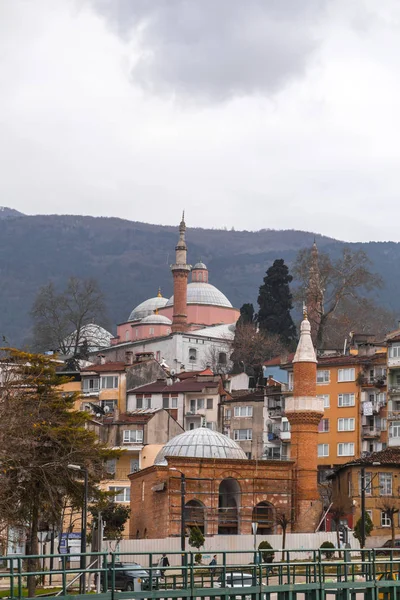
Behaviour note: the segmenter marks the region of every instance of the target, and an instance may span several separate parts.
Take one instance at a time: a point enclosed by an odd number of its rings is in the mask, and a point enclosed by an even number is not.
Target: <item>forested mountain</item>
[[[0,267],[1,283],[0,306],[0,332],[10,344],[20,345],[29,337],[31,322],[29,312],[38,288],[51,279],[61,287],[71,275],[96,278],[105,294],[108,308],[109,321],[106,325],[114,331],[114,324],[125,320],[134,306],[146,298],[156,295],[159,285],[165,297],[172,295],[172,278],[168,267],[172,263],[178,234],[177,228],[129,221],[120,219],[62,215],[30,216],[9,213],[12,209],[0,211]],[[255,232],[190,228],[190,219],[188,215],[187,243],[189,260],[193,265],[201,257],[210,270],[210,281],[223,291],[235,306],[239,307],[245,302],[255,302],[259,288],[266,270],[276,258],[284,258],[290,267],[298,250],[313,243],[314,233],[291,230],[282,231],[266,230]],[[384,287],[377,292],[377,300],[386,307],[400,311],[398,300],[400,296],[400,244],[389,242],[346,244],[352,247],[363,247],[373,263],[372,269],[380,273],[385,283]],[[315,235],[319,249],[337,255],[343,243],[323,236]],[[7,218],[1,218],[2,212],[7,214]]]

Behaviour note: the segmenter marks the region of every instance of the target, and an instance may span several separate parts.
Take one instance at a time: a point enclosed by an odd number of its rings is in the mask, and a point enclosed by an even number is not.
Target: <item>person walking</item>
[[[217,555],[214,555],[210,563],[209,562],[210,571],[211,575],[214,571],[215,574],[215,570],[217,565]]]
[[[164,553],[160,559],[159,564],[161,577],[164,577],[165,569],[165,568],[170,566],[169,560],[166,554]],[[164,566],[164,570],[163,568]]]

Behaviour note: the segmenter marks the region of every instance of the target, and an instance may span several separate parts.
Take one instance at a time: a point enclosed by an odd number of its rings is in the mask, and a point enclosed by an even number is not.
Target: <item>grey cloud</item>
[[[122,37],[129,39],[133,36],[140,40],[141,53],[132,70],[132,78],[135,83],[153,91],[182,94],[197,98],[220,99],[256,93],[273,93],[279,90],[291,79],[303,75],[311,55],[318,45],[317,28],[319,19],[323,13],[329,0],[93,0],[93,5]]]

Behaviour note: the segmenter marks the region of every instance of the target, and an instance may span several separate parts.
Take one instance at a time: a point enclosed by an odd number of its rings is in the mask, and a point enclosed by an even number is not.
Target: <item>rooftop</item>
[[[218,389],[221,380],[213,381],[198,381],[194,378],[193,378],[175,382],[170,385],[169,386],[165,380],[160,380],[153,383],[144,385],[139,387],[128,390],[129,393],[141,394],[152,393],[165,394],[191,392],[201,392],[210,389]]]

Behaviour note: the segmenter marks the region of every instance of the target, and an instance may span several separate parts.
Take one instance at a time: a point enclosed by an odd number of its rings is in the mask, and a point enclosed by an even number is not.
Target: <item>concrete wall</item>
[[[222,555],[218,556],[218,552],[233,552],[227,556],[227,561],[231,564],[248,564],[251,560],[251,555],[247,553],[254,549],[254,537],[250,535],[231,535],[227,536],[220,535],[212,537],[207,537],[204,547],[201,551],[204,563],[210,562],[212,555],[217,553],[218,563],[222,564]],[[124,540],[119,544],[118,552],[129,552],[130,556],[125,557],[121,556],[122,561],[134,560],[144,566],[148,566],[148,556],[140,556],[134,553],[149,552],[158,554],[176,552],[180,551],[180,537],[175,537],[171,538],[157,539]],[[307,550],[317,549],[325,541],[330,541],[336,545],[336,533],[319,532],[315,534],[287,534],[286,547],[291,550],[300,550],[295,558],[304,560],[313,556]],[[257,536],[256,543],[257,547],[262,541],[267,540],[275,550],[280,550],[282,542],[282,535],[271,535],[267,536]],[[168,554],[171,566],[178,566],[180,562],[180,554],[173,555]],[[350,542],[353,549],[359,549],[359,543],[353,537]],[[115,549],[115,543],[104,542],[104,549]],[[281,552],[275,552],[274,561],[281,561]],[[188,550],[197,551],[188,546]]]

